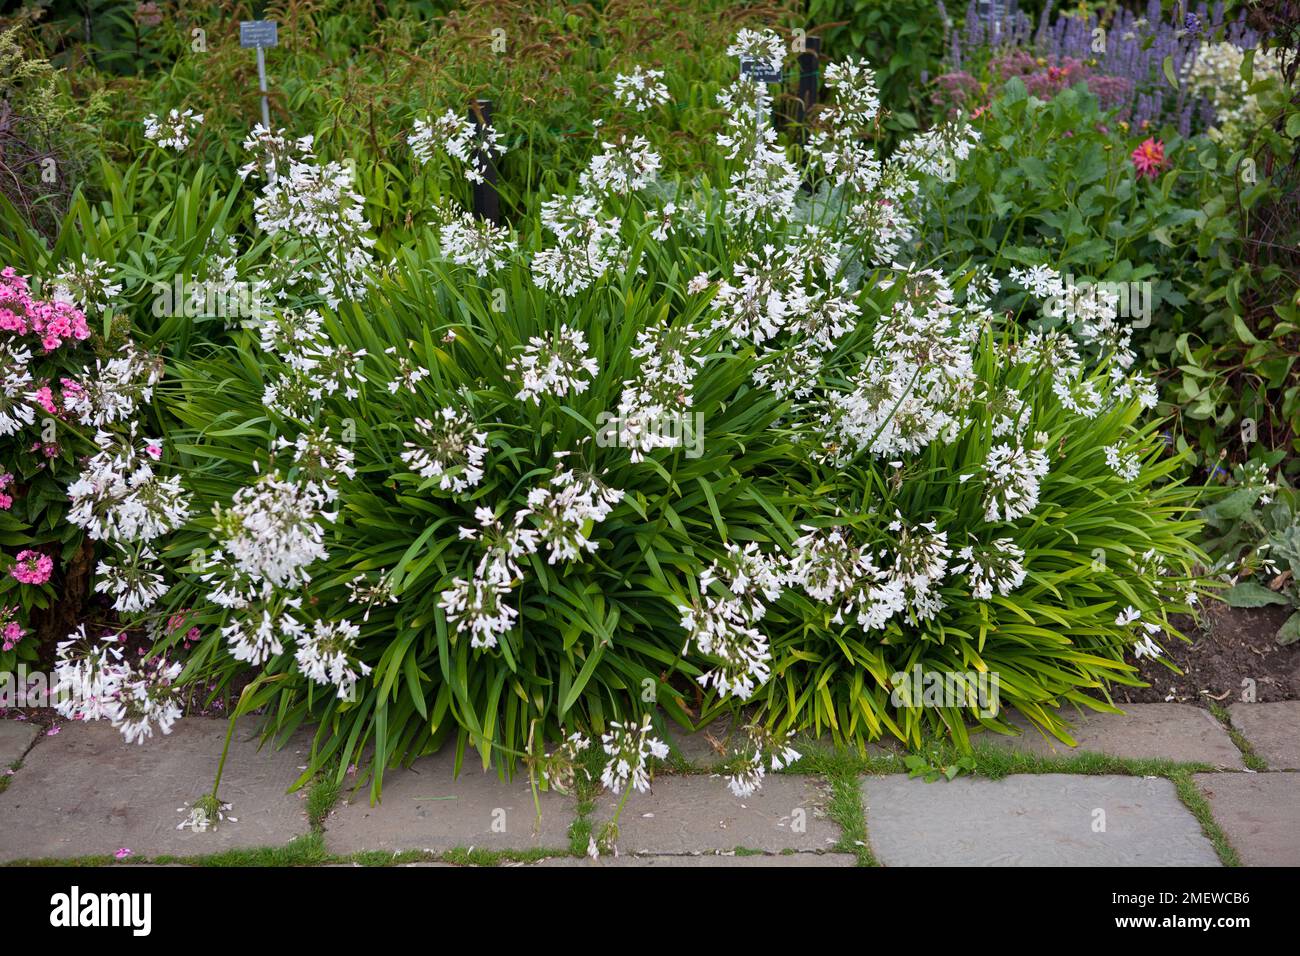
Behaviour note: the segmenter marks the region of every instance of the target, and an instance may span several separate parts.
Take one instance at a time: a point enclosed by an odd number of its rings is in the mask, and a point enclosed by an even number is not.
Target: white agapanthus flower
[[[452,406],[444,406],[433,419],[416,418],[414,424],[418,441],[404,443],[405,449],[400,459],[422,478],[437,479],[439,489],[459,494],[477,485],[483,478],[483,466],[487,452],[487,433],[479,429],[468,412]]]
[[[578,328],[561,327],[557,332],[531,337],[521,355],[507,366],[508,370],[521,378],[522,385],[515,398],[540,405],[542,395],[562,399],[586,391],[599,371],[597,360],[592,356],[584,333]]]
[[[650,758],[665,759],[669,753],[667,745],[651,734],[651,720],[647,713],[639,724],[627,722],[610,721],[610,730],[601,736],[602,748],[609,758],[601,774],[602,784],[615,794],[621,793],[624,787],[630,783],[634,790],[645,792],[649,789],[650,781],[647,769]]]
[[[173,108],[163,120],[155,114],[149,114],[143,121],[145,138],[162,148],[180,152],[188,147],[196,130],[202,125],[204,118],[203,114],[197,114],[191,109],[187,109],[182,112]]]
[[[346,620],[329,621],[317,618],[310,631],[299,638],[294,658],[302,672],[315,683],[336,687],[338,699],[347,701],[354,699],[357,680],[371,673],[372,668],[356,658],[356,647],[360,632],[359,627]]]
[[[1105,459],[1108,466],[1116,475],[1128,482],[1132,482],[1138,478],[1141,472],[1141,466],[1137,455],[1132,453],[1126,453],[1121,445],[1106,446],[1103,450]]]
[[[643,112],[657,105],[666,104],[669,100],[669,91],[663,82],[664,70],[644,69],[638,65],[628,74],[617,74],[614,81],[614,95],[618,102],[639,112]]]
[[[285,480],[276,473],[261,476],[256,482],[237,490],[228,509],[213,508],[222,549],[237,572],[254,582],[264,582],[276,588],[297,588],[310,580],[309,565],[329,557],[324,542],[325,525],[335,519],[336,513],[326,510],[331,497],[325,488],[314,482]]]
[[[1049,473],[1049,464],[1046,455],[1039,449],[1016,447],[1004,443],[991,447],[984,466],[985,521],[1014,521],[1032,512],[1038,503],[1041,479]]]

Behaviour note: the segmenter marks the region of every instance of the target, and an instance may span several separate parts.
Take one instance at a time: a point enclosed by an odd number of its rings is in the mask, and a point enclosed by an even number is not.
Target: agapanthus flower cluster
[[[338,162],[318,163],[312,135],[288,142],[281,131],[274,134],[258,124],[246,140],[243,147],[259,155],[239,171],[244,177],[259,169],[267,181],[253,203],[255,223],[259,229],[293,248],[299,258],[294,259],[299,279],[314,286],[313,290],[333,309],[343,298],[363,299],[374,265],[370,250],[376,240],[367,234],[370,227],[364,216],[364,198],[354,191],[354,174],[351,166]]]
[[[658,153],[652,149],[646,137],[637,135],[631,141],[621,140],[616,143],[602,143],[603,151],[592,158],[580,177],[579,183],[582,190],[590,195],[624,196],[646,189],[654,180],[662,162]]]
[[[648,792],[650,784],[648,765],[651,758],[665,759],[669,752],[667,745],[651,733],[651,715],[645,714],[639,724],[629,722],[611,721],[609,731],[601,736],[602,749],[609,758],[601,774],[601,783],[612,792],[618,794],[630,783],[631,787],[640,792]]]
[[[630,461],[639,462],[653,449],[679,446],[684,439],[681,429],[664,427],[669,416],[682,416],[690,405],[694,378],[704,360],[696,351],[700,333],[690,325],[674,326],[666,324],[647,327],[639,332],[631,353],[638,371],[635,379],[624,381],[617,412],[610,424],[618,447],[629,449]]]
[[[508,370],[522,379],[522,385],[515,398],[540,405],[542,395],[562,399],[585,391],[599,371],[598,363],[591,355],[585,334],[579,328],[561,327],[557,332],[531,337],[520,356],[509,363]]]
[[[449,405],[442,408],[433,419],[416,418],[414,428],[418,440],[405,442],[406,449],[400,459],[423,479],[437,479],[440,490],[461,493],[477,485],[483,478],[483,465],[487,452],[488,433],[479,429],[468,411]]]
[[[1162,648],[1154,641],[1154,637],[1162,632],[1161,626],[1152,622],[1142,621],[1142,613],[1130,604],[1116,616],[1115,624],[1122,627],[1127,627],[1136,624],[1146,633],[1135,643],[1134,652],[1136,659],[1146,657],[1157,658],[1163,654]]]
[[[55,276],[53,282],[56,300],[69,301],[81,310],[101,313],[107,310],[121,293],[123,286],[121,282],[114,282],[116,270],[107,263],[82,253],[80,259],[74,263],[65,264]]]
[[[462,211],[449,217],[439,228],[439,245],[443,255],[456,264],[471,267],[479,277],[484,277],[498,269],[508,261],[516,249],[516,245],[507,228],[496,224],[487,219],[480,219]]]
[[[614,98],[621,104],[638,112],[642,112],[669,101],[669,92],[663,82],[664,70],[644,69],[638,65],[628,74],[617,74],[614,81]]]
[[[548,786],[562,793],[572,793],[575,789],[579,773],[587,773],[579,764],[581,754],[590,749],[592,741],[589,737],[579,732],[566,733],[561,729],[561,743],[552,751],[544,754],[539,762],[542,778]]]
[[[793,730],[782,735],[759,725],[752,724],[745,727],[745,739],[743,744],[734,748],[726,777],[729,789],[738,798],[748,798],[761,789],[763,780],[768,770],[777,771],[787,768],[801,757],[800,753],[791,746],[795,735]]]
[[[778,599],[784,588],[784,571],[780,559],[763,554],[755,542],[744,545],[728,544],[724,555],[710,564],[700,575],[698,581],[699,597],[680,608],[682,626],[687,632],[687,649],[693,646],[703,656],[717,659],[717,666],[696,678],[704,688],[711,686],[721,695],[747,699],[770,677],[771,653],[767,637],[756,625],[763,617],[769,603]]]
[[[71,505],[66,516],[70,522],[84,529],[91,539],[122,544],[149,542],[182,526],[190,515],[189,497],[182,486],[179,475],[160,476],[156,470],[158,440],[138,437],[134,424],[124,435],[99,430],[94,438],[99,451],[88,459],[81,474],[67,489]]]
[[[196,114],[192,109],[179,110],[172,108],[165,118],[161,119],[155,114],[147,115],[143,122],[145,138],[161,148],[181,152],[189,146],[194,134],[204,121],[203,113]]]
[[[158,658],[133,666],[125,658],[121,644],[121,635],[113,634],[99,640],[88,638],[84,625],[58,645],[53,692],[56,712],[67,718],[81,720],[109,720],[128,742],[142,743],[153,735],[155,727],[167,735],[182,714],[176,681],[182,670],[181,663]]]
[[[1003,443],[992,446],[987,456],[983,471],[985,521],[1014,521],[1031,513],[1038,504],[1041,479],[1048,474],[1050,467],[1046,454],[1040,449]]]
[[[482,183],[487,170],[486,164],[493,154],[500,158],[506,151],[500,132],[490,124],[470,122],[449,110],[435,119],[417,119],[407,140],[417,161],[422,165],[431,161],[437,148],[463,165],[466,178],[473,183]]]
[[[228,508],[213,507],[222,552],[236,571],[253,582],[268,584],[276,588],[297,588],[310,580],[308,566],[329,556],[324,542],[325,526],[335,520],[336,513],[327,510],[332,497],[328,490],[315,482],[289,481],[274,472],[236,491]]]
[[[804,528],[805,534],[794,541],[787,565],[786,580],[788,585],[802,590],[807,596],[832,608],[832,622],[841,623],[847,619],[855,619],[860,626],[869,630],[880,629],[904,607],[903,587],[881,564],[882,555],[877,555],[856,540],[850,531],[840,528]]]
[[[588,536],[587,525],[597,525],[604,521],[623,498],[624,491],[606,485],[593,475],[571,470],[560,470],[546,484],[533,488],[528,494],[527,507],[516,514],[516,524],[527,516],[536,528],[538,548],[546,547],[548,564],[580,560],[584,553],[593,553],[599,545]]]
[[[338,699],[347,701],[354,699],[357,679],[371,673],[372,668],[356,658],[356,649],[360,631],[359,627],[346,620],[329,621],[317,618],[313,623],[312,629],[300,637],[295,656],[299,668],[308,678],[316,683],[336,688]]]
[[[566,296],[573,296],[587,288],[607,272],[625,262],[627,254],[620,232],[622,221],[620,217],[606,215],[603,209],[603,196],[581,192],[572,196],[555,197],[542,203],[541,218],[543,225],[557,237],[558,244],[535,253],[531,263],[534,282],[540,288]]]
[[[937,439],[954,435],[965,423],[974,386],[973,356],[977,328],[985,319],[985,313],[954,305],[954,294],[945,277],[931,269],[905,273],[897,279],[905,291],[888,313],[882,315],[872,335],[873,351],[854,381],[852,391],[831,393],[819,418],[826,438],[825,452],[831,460],[842,461],[864,452],[887,459],[918,452]]]
[[[732,42],[726,49],[727,56],[758,63],[772,69],[780,69],[785,56],[785,43],[775,31],[769,29],[757,30],[745,28],[738,31]]]
[[[597,476],[575,470],[558,469],[551,479],[528,492],[527,506],[515,512],[508,524],[490,509],[480,506],[475,513],[479,527],[461,527],[460,539],[480,542],[480,557],[471,576],[454,578],[450,586],[443,591],[440,604],[449,622],[461,633],[468,634],[473,648],[494,648],[500,636],[512,630],[519,613],[509,602],[510,593],[523,579],[522,559],[546,549],[547,562],[580,561],[599,546],[590,536],[590,528],[604,521],[623,498],[623,491],[606,486]]]
[[[994,593],[1006,596],[1021,586],[1027,574],[1024,564],[1025,554],[1012,538],[1001,537],[986,545],[973,544],[963,547],[957,554],[960,563],[953,566],[954,573],[965,573],[970,583],[972,596],[981,600],[990,600]]]
[[[134,549],[122,548],[112,557],[99,562],[96,569],[96,592],[113,595],[113,610],[128,613],[139,613],[152,607],[171,589],[166,579],[166,569],[153,549],[144,545]]]
[[[76,383],[65,380],[62,397],[63,410],[81,424],[101,429],[113,424],[128,422],[134,417],[139,407],[152,399],[154,388],[162,377],[163,365],[161,357],[149,354],[128,343],[109,360],[97,359],[93,369],[89,369]]]

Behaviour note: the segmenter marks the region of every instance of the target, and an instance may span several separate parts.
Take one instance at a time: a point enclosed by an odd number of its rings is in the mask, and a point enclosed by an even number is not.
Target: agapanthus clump
[[[362,300],[375,268],[371,250],[375,242],[364,214],[364,198],[354,191],[354,174],[351,167],[341,162],[317,162],[313,136],[304,136],[289,144],[282,131],[273,133],[258,124],[246,140],[243,148],[261,154],[239,171],[245,178],[256,169],[265,177],[265,184],[252,203],[257,227],[287,248],[280,258],[293,262],[297,280],[304,282],[333,309],[343,298]]]
[[[205,119],[202,113],[197,114],[191,109],[180,110],[172,108],[166,117],[161,119],[155,114],[147,115],[143,121],[144,137],[161,148],[178,152],[184,151],[189,145],[194,135]]]

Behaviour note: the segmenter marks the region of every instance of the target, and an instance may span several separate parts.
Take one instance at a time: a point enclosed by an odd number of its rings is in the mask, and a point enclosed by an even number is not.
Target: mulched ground
[[[1191,619],[1182,618],[1175,622],[1192,643],[1175,640],[1163,641],[1171,661],[1184,673],[1176,674],[1158,662],[1145,659],[1140,662],[1140,676],[1153,686],[1146,688],[1117,688],[1112,692],[1117,702],[1151,702],[1174,701],[1207,705],[1212,701],[1226,706],[1242,699],[1243,680],[1254,680],[1256,699],[1260,702],[1300,699],[1300,641],[1285,647],[1277,645],[1274,634],[1293,610],[1287,607],[1270,606],[1256,609],[1235,609],[1216,601],[1206,602],[1199,628]]]

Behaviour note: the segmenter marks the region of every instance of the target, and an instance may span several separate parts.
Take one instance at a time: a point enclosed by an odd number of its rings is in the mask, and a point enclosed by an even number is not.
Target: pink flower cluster
[[[26,632],[16,619],[19,609],[18,607],[0,607],[0,651],[10,651],[21,641]]]
[[[52,385],[47,384],[37,389],[33,397],[49,415],[61,417],[64,409],[60,408],[53,391]],[[85,388],[73,380],[65,377],[60,379],[63,395],[63,402],[65,407],[73,406],[83,393]]]
[[[43,301],[32,298],[26,278],[19,275],[11,265],[0,270],[0,329],[19,335],[33,334],[39,337],[42,345],[48,352],[56,349],[69,340],[81,341],[89,337],[90,332],[84,313],[73,304],[62,301]]]
[[[33,550],[24,550],[17,555],[16,562],[11,571],[12,576],[21,583],[39,585],[46,583],[51,576],[54,564],[51,557]]]
[[[9,490],[14,484],[14,477],[12,473],[4,473],[0,475],[0,510],[8,511],[13,505],[13,497]]]

